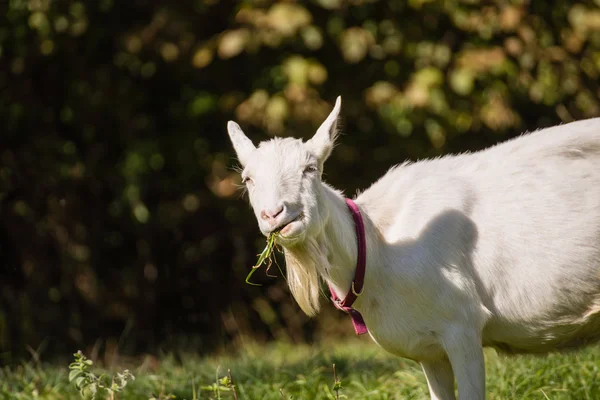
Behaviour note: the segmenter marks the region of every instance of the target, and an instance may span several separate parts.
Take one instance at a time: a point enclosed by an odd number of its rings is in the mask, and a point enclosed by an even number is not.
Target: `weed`
[[[90,397],[92,400],[95,399],[99,392],[104,391],[108,395],[110,400],[117,400],[116,394],[122,391],[130,380],[135,380],[135,376],[128,371],[127,369],[118,373],[110,379],[108,384],[107,377],[103,374],[97,377],[90,369],[94,362],[86,358],[80,350],[74,356],[74,361],[69,366],[69,381],[74,383],[83,398]]]
[[[341,380],[338,380],[335,363],[334,362],[333,367],[334,381],[333,390],[336,394],[336,400],[339,400],[340,398],[339,391],[340,391],[342,387],[342,383]]]
[[[218,376],[218,368],[217,370],[217,376],[215,381],[212,385],[201,386],[200,390],[212,391],[215,396],[217,400],[221,400],[221,391],[226,392],[231,392],[235,400],[238,400],[238,396],[230,369],[228,369],[228,375],[220,378]]]

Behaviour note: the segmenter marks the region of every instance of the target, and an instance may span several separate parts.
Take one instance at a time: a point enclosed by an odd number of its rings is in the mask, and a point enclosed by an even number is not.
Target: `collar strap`
[[[354,220],[356,232],[358,253],[354,279],[353,280],[349,291],[346,297],[342,300],[338,297],[331,285],[329,285],[329,289],[332,296],[331,298],[336,308],[340,309],[350,315],[356,334],[359,335],[369,332],[362,316],[359,311],[355,310],[352,306],[355,301],[362,293],[364,282],[366,263],[366,238],[363,220],[358,206],[351,199],[344,199]]]

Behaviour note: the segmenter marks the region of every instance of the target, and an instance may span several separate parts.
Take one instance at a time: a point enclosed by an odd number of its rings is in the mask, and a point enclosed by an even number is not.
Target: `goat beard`
[[[288,284],[291,292],[301,309],[309,316],[313,316],[317,314],[320,309],[320,280],[323,273],[322,268],[329,265],[326,254],[324,254],[316,239],[308,238],[302,243],[290,248],[284,248]]]

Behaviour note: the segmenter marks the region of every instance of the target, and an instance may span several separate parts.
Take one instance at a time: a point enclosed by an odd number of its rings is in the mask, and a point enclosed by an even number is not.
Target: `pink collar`
[[[366,265],[366,241],[364,225],[360,211],[357,205],[351,199],[344,199],[354,219],[356,231],[358,252],[356,269],[354,278],[351,284],[350,291],[342,301],[337,295],[330,284],[329,289],[332,296],[332,300],[336,308],[340,309],[350,315],[356,334],[359,335],[369,332],[362,316],[359,311],[355,310],[352,305],[358,297],[362,294]]]

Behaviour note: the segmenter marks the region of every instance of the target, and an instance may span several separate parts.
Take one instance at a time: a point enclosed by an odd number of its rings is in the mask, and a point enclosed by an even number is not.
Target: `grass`
[[[332,365],[336,365],[337,378],[341,383],[339,399],[428,399],[425,379],[417,364],[389,355],[367,340],[359,339],[330,346],[300,346],[278,343],[265,346],[251,345],[238,354],[204,358],[190,354],[177,361],[172,357],[164,357],[154,368],[147,365],[133,366],[127,365],[135,376],[119,393],[113,394],[115,399],[181,399],[235,399],[227,378],[229,368],[235,384],[235,391],[239,399],[263,400],[300,399],[336,399],[334,372]],[[600,399],[600,347],[592,347],[581,351],[568,354],[552,354],[547,357],[520,356],[516,357],[505,357],[486,350],[488,399]],[[13,399],[80,399],[79,391],[69,382],[67,365],[38,365],[34,363],[26,363],[17,367],[0,369],[0,398]],[[117,376],[109,371],[96,370],[94,365],[92,370]],[[112,398],[98,394],[98,399]]]
[[[267,243],[264,250],[258,255],[258,259],[256,264],[252,268],[248,274],[245,281],[248,284],[255,286],[262,286],[259,284],[251,283],[250,279],[257,269],[264,263],[266,263],[266,274],[269,275],[269,271],[272,265],[273,261],[273,252],[276,247],[275,243],[279,233],[277,231],[270,234],[269,235],[266,241]]]

